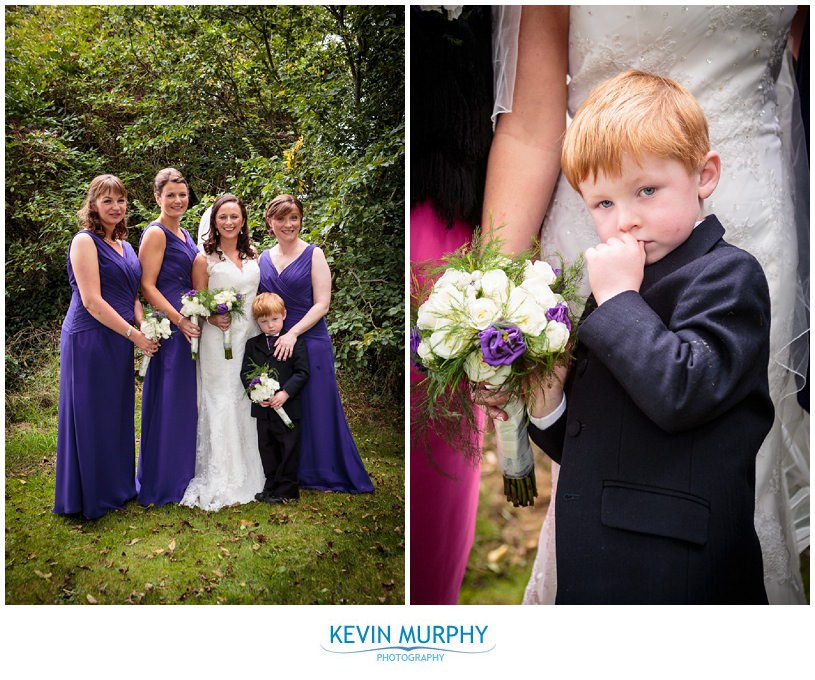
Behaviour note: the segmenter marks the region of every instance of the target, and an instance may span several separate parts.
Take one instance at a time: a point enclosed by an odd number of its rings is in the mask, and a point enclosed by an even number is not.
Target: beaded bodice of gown
[[[568,108],[571,116],[597,84],[627,69],[641,69],[674,78],[695,95],[708,119],[712,148],[721,155],[722,174],[717,188],[705,204],[705,214],[715,213],[726,229],[725,240],[752,253],[761,263],[769,283],[772,298],[770,388],[774,403],[795,411],[794,398],[782,399],[796,390],[794,373],[806,356],[804,345],[793,353],[793,343],[808,326],[800,314],[805,296],[794,272],[799,253],[796,234],[795,187],[790,158],[790,122],[792,118],[792,73],[786,46],[795,7],[765,6],[591,6],[570,8]],[[796,542],[786,501],[789,470],[795,470],[794,459],[808,460],[808,420],[797,412],[789,419],[781,412],[758,457],[756,527],[763,549],[770,602],[801,600]],[[561,176],[540,233],[543,253],[560,253],[569,261],[597,242],[595,230],[581,198]],[[795,520],[805,525],[808,539],[808,512]],[[777,586],[782,594],[776,597],[770,591]]]

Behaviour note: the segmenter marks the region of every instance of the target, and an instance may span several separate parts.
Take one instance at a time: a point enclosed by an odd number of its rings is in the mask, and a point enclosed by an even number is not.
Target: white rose
[[[548,349],[553,352],[560,351],[564,349],[570,337],[570,332],[566,325],[562,323],[554,321],[550,321],[545,330],[545,334],[548,342]]]
[[[437,281],[434,286],[434,289],[443,288],[447,286],[452,286],[460,290],[464,290],[471,282],[472,279],[469,273],[454,269],[447,269]]]
[[[469,355],[465,361],[464,369],[469,379],[473,382],[477,383],[486,382],[490,385],[496,387],[502,385],[509,375],[512,369],[508,366],[501,366],[493,367],[483,361],[480,349]]]
[[[485,272],[481,278],[481,290],[482,296],[490,298],[500,305],[506,302],[510,294],[511,284],[506,274],[503,270],[497,269]]]
[[[421,340],[417,348],[417,353],[423,365],[427,365],[428,361],[433,359],[433,355],[430,346],[427,341]]]
[[[543,332],[547,325],[546,311],[548,307],[544,308],[540,306],[534,296],[524,289],[519,287],[513,290],[507,303],[505,320],[518,326],[525,335],[538,336]]]
[[[443,359],[447,359],[457,355],[465,348],[465,338],[460,334],[451,331],[447,328],[434,331],[428,340],[430,348],[434,355]]]
[[[464,308],[464,295],[460,290],[450,285],[445,285],[441,287],[435,286],[427,301],[420,306],[417,312],[417,328],[424,330],[437,330],[451,324],[460,316]]]
[[[533,263],[527,261],[524,276],[524,282],[529,281],[534,281],[539,282],[543,285],[547,286],[551,286],[557,278],[550,264],[540,260]]]
[[[526,279],[519,287],[530,295],[540,307],[547,310],[557,305],[559,296],[552,292],[548,285],[543,283],[541,279],[534,278],[530,279]]]
[[[499,319],[500,313],[500,309],[496,303],[491,299],[486,297],[474,298],[468,300],[468,306],[469,322],[470,326],[480,331],[485,329],[491,324]]]

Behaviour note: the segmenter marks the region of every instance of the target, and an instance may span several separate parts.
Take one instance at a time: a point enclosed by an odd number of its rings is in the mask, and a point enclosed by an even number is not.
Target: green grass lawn
[[[345,494],[302,490],[300,501],[280,506],[255,502],[210,512],[173,505],[144,508],[134,502],[95,521],[53,514],[56,430],[56,398],[53,365],[47,365],[31,382],[45,387],[6,395],[5,526],[6,552],[5,604],[404,604],[404,434],[401,406],[372,406],[363,399],[344,399],[352,432],[377,491],[372,494]]]

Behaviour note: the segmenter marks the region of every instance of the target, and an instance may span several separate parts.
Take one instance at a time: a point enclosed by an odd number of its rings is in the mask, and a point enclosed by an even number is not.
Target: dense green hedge
[[[218,194],[229,190],[246,200],[254,239],[262,248],[270,244],[261,216],[270,197],[282,192],[297,193],[307,206],[302,237],[324,248],[334,276],[332,306],[328,319],[341,367],[370,377],[397,395],[402,392],[404,295],[404,6],[67,6],[6,7],[6,335],[26,326],[47,327],[64,315],[69,298],[65,267],[68,242],[77,228],[75,216],[93,175],[108,171],[121,177],[129,189],[131,240],[135,247],[146,224],[158,214],[150,187],[156,170],[169,165],[179,168],[190,181],[194,204],[183,224],[194,234],[202,211]]]

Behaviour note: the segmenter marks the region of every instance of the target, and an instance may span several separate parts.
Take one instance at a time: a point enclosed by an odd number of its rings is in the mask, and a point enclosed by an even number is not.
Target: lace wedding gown
[[[244,316],[233,314],[231,323],[233,359],[224,358],[223,331],[204,321],[202,325],[197,372],[199,409],[196,451],[195,476],[188,486],[180,504],[213,511],[229,505],[253,501],[255,494],[262,490],[265,480],[258,449],[256,425],[251,415],[251,402],[245,394],[240,375],[246,341],[260,332],[251,314],[251,304],[256,295],[260,274],[257,260],[244,260],[242,271],[228,258],[222,261],[216,253],[206,256],[210,290],[232,287],[244,296]]]
[[[799,551],[809,543],[809,482],[808,417],[795,400],[796,378],[806,360],[807,338],[808,254],[802,246],[800,272],[798,234],[808,232],[808,181],[797,185],[793,167],[791,136],[794,88],[789,53],[784,51],[795,7],[763,6],[696,6],[570,7],[568,107],[571,115],[598,83],[627,69],[640,69],[672,77],[693,92],[709,120],[712,148],[722,155],[722,177],[704,212],[716,214],[726,229],[726,240],[749,251],[761,262],[769,283],[772,302],[770,388],[776,410],[776,421],[758,455],[755,524],[763,552],[766,587],[770,603],[804,603],[798,560]],[[568,262],[597,241],[593,224],[579,196],[561,176],[541,232],[541,251],[563,254]],[[540,538],[539,551],[524,599],[524,603],[553,603],[556,584],[554,553],[554,495]],[[497,113],[512,106],[502,92],[513,92],[503,70],[497,77]],[[495,24],[511,36],[519,18],[516,9],[507,8]],[[497,40],[498,53],[509,44]],[[553,485],[557,478],[557,465],[553,465]],[[509,40],[510,63],[514,57]]]

